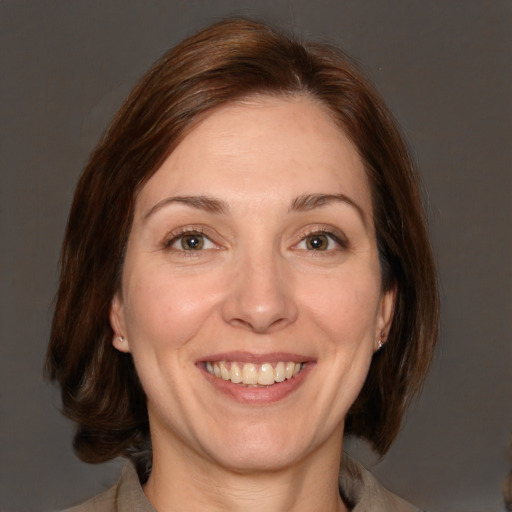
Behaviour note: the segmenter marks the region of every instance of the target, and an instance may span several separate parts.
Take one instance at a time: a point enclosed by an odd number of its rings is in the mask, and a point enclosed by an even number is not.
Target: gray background
[[[511,0],[409,1],[356,0],[284,1],[75,1],[0,0],[1,95],[0,130],[1,325],[0,368],[1,387],[0,508],[5,511],[49,511],[80,501],[116,479],[120,462],[94,467],[80,463],[71,452],[72,426],[60,416],[58,392],[42,380],[41,371],[51,316],[59,248],[75,182],[101,132],[129,89],[156,58],[187,34],[226,14],[253,15],[295,28],[301,35],[337,43],[358,59],[397,114],[425,178],[432,233],[442,281],[442,325],[441,348],[420,402],[410,411],[407,423],[389,454],[380,464],[363,449],[363,458],[386,485],[429,511],[502,511],[500,485],[508,470],[506,448],[512,424],[511,389],[511,166],[512,4]]]

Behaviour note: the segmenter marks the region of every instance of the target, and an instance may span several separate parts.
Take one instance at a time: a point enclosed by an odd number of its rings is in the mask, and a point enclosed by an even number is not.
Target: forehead
[[[168,195],[211,195],[222,198],[226,194],[233,196],[244,196],[248,199],[262,201],[307,193],[342,193],[350,195],[367,213],[371,213],[371,199],[366,175],[362,161],[356,149],[325,108],[307,96],[285,97],[264,97],[251,98],[221,107],[207,114],[184,138],[143,188],[137,200],[139,208],[146,209]]]

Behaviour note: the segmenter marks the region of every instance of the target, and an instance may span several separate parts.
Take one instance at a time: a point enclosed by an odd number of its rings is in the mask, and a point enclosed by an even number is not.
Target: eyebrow
[[[299,196],[292,201],[289,211],[308,211],[326,206],[333,203],[340,202],[354,208],[362,220],[364,225],[367,227],[367,217],[363,209],[353,200],[344,194],[331,194],[316,193],[312,194],[304,194]]]
[[[358,214],[361,218],[365,226],[367,226],[367,218],[365,212],[357,203],[347,196],[343,194],[331,194],[316,193],[312,194],[304,194],[297,197],[292,201],[289,210],[299,212],[308,211],[326,206],[336,202],[340,202],[348,205],[355,209]],[[143,217],[144,221],[161,209],[171,204],[176,203],[184,204],[193,208],[203,210],[211,213],[224,214],[229,213],[229,207],[227,203],[221,200],[209,196],[201,195],[196,196],[172,196],[164,199],[155,204]]]
[[[213,213],[225,214],[230,210],[226,202],[207,196],[200,195],[198,196],[174,196],[163,199],[157,203],[144,215],[143,220],[147,220],[152,215],[166,206],[175,203],[180,203],[198,209]]]

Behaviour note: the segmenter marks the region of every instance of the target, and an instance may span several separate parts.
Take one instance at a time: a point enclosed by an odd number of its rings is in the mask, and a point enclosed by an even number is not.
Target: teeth
[[[232,363],[231,365],[230,374],[231,372],[230,378],[231,382],[236,383],[241,383],[243,379],[242,370],[241,372],[240,368],[237,363]]]
[[[255,364],[247,363],[243,365],[242,376],[242,382],[245,384],[258,384],[258,369]]]
[[[230,380],[230,373],[227,369],[225,365],[225,362],[220,362],[219,365],[221,373],[221,378],[224,380]]]
[[[268,386],[276,383],[282,382],[287,379],[291,379],[299,373],[303,367],[302,363],[289,362],[265,363],[261,365],[257,365],[252,363],[241,363],[233,362],[219,361],[217,362],[207,362],[205,366],[207,371],[211,374],[226,381],[230,381],[237,384]]]
[[[283,382],[286,378],[285,368],[285,364],[282,362],[278,362],[274,370],[275,374],[275,381],[278,382]]]
[[[267,363],[262,365],[259,371],[258,376],[258,384],[263,385],[270,385],[274,383],[275,373],[272,365]]]
[[[285,373],[286,379],[290,379],[293,376],[295,368],[295,364],[293,362],[289,362],[287,363],[286,364]]]

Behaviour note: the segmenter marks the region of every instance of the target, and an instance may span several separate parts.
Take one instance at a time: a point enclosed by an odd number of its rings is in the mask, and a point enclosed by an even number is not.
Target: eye
[[[207,237],[203,234],[198,232],[188,232],[186,233],[180,234],[174,237],[166,243],[166,247],[170,249],[182,251],[198,251],[216,248],[216,245]]]
[[[312,251],[325,251],[338,249],[346,246],[346,243],[341,240],[335,235],[332,233],[318,232],[316,233],[312,233],[303,238],[296,246],[297,249]]]

